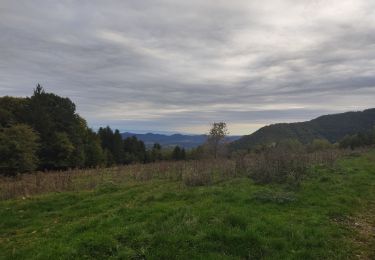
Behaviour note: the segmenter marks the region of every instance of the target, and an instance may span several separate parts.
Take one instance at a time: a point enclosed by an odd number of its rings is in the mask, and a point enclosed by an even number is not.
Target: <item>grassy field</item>
[[[0,259],[193,259],[354,259],[358,258],[375,259],[375,151],[358,156],[353,156],[340,160],[335,167],[316,166],[312,169],[299,187],[277,184],[262,185],[254,184],[251,179],[242,177],[219,181],[208,186],[188,187],[180,181],[163,180],[135,181],[130,180],[124,183],[109,182],[100,185],[92,191],[77,191],[46,194],[4,201],[0,202]]]

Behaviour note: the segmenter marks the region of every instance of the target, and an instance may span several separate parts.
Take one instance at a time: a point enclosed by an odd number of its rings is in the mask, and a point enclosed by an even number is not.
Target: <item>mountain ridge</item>
[[[180,134],[178,133],[169,135],[163,134],[157,134],[151,133],[140,134],[128,132],[122,132],[121,135],[123,139],[134,136],[138,139],[143,141],[147,147],[151,147],[155,143],[159,143],[163,147],[173,147],[177,145],[181,147],[189,149],[194,148],[204,143],[207,139],[207,135],[201,134],[203,135],[196,135]],[[241,136],[228,136],[227,139],[230,142],[237,140]]]
[[[333,143],[337,142],[346,136],[370,130],[375,126],[375,108],[372,108],[361,111],[351,111],[342,113],[327,115],[323,115],[309,121],[290,123],[282,123],[272,124],[261,128],[251,134],[246,135],[235,141],[230,145],[234,149],[251,149],[259,145],[272,143],[287,139],[296,139],[302,143],[306,144],[318,138],[327,140]]]

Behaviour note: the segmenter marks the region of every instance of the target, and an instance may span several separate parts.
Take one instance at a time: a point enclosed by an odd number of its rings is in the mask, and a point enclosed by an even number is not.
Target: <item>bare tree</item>
[[[211,126],[209,133],[207,142],[214,156],[214,158],[217,158],[218,152],[221,145],[223,145],[223,142],[225,138],[229,133],[225,122],[214,122]]]

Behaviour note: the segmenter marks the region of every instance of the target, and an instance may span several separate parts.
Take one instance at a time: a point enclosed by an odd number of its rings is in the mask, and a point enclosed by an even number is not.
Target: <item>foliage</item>
[[[26,108],[26,103],[27,105],[26,99],[22,98],[18,98],[6,96],[4,97],[0,97],[0,127],[8,127],[12,125],[13,124],[19,123],[24,121],[24,112]]]
[[[149,158],[151,162],[159,161],[163,159],[162,148],[160,144],[159,143],[155,143],[153,146],[149,156],[151,158]]]
[[[142,163],[147,162],[147,155],[145,146],[143,142],[144,141],[138,140],[134,135],[133,137],[129,137],[127,138],[123,141],[125,158],[124,157],[124,162],[128,164],[131,163],[141,162]]]
[[[299,185],[308,168],[309,164],[308,158],[306,153],[302,152],[297,148],[294,150],[289,150],[276,147],[255,155],[254,163],[249,169],[249,175],[255,182],[260,183],[269,183],[273,182],[282,183],[288,183],[294,186]]]
[[[124,162],[124,157],[123,142],[122,137],[120,133],[117,129],[114,131],[108,126],[105,128],[99,128],[98,133],[100,137],[102,146],[110,155],[108,157],[108,163],[109,165],[116,164],[120,164]]]
[[[23,150],[32,151],[36,151],[32,158],[37,157],[29,167],[24,167],[21,171],[30,171],[36,168],[41,170],[50,169],[65,169],[69,168],[102,165],[102,148],[90,143],[95,138],[88,128],[85,120],[78,115],[75,111],[75,104],[68,98],[64,98],[51,93],[46,93],[42,87],[38,84],[32,96],[28,98],[22,98],[4,97],[0,98],[0,126],[12,129],[12,127],[20,124],[27,125],[29,130],[37,134],[39,138],[29,142],[22,140],[17,140],[23,138],[21,133],[14,142],[23,143]],[[17,150],[13,149],[8,156],[14,158],[18,158]],[[4,165],[8,163],[5,159],[1,159],[0,163]],[[39,148],[35,149],[34,141]]]
[[[113,148],[112,152],[116,164],[122,164],[124,161],[124,150],[122,137],[118,129],[116,129],[113,136]]]
[[[64,132],[55,132],[50,142],[50,147],[48,147],[48,152],[50,156],[50,161],[45,165],[49,168],[64,169],[66,169],[70,167],[74,167],[71,162],[71,157],[73,156],[73,152],[75,148],[73,144],[70,140],[68,135]]]
[[[334,148],[333,147],[333,146],[328,140],[324,139],[314,139],[310,145],[308,146],[308,150],[313,152],[317,151],[321,151]]]
[[[185,160],[186,158],[186,153],[184,148],[180,148],[179,146],[176,146],[173,151],[172,154],[172,159],[175,160]]]
[[[205,153],[204,146],[201,145],[188,151],[187,156],[188,159],[198,160],[204,158]]]
[[[345,136],[340,142],[339,145],[342,148],[349,148],[353,150],[354,149],[360,147],[368,146],[373,145],[375,144],[375,128],[371,131],[363,132],[352,135]]]
[[[68,98],[61,97],[52,93],[46,93],[44,89],[38,84],[33,94],[30,98],[22,98],[4,97],[0,98],[0,127],[10,127],[16,124],[27,124],[31,130],[36,132],[40,138],[37,140],[39,149],[36,151],[31,143],[24,142],[24,146],[30,144],[30,147],[24,147],[25,150],[37,152],[35,162],[32,166],[20,168],[20,172],[33,170],[36,168],[43,170],[61,169],[117,165],[130,163],[155,161],[162,159],[161,147],[156,145],[152,152],[147,152],[143,142],[134,137],[130,137],[123,140],[119,130],[112,130],[109,126],[102,128],[96,133],[87,127],[86,121],[77,114],[75,104]],[[0,162],[4,167],[10,163],[5,160],[10,156],[17,159],[17,150],[13,149],[3,154]],[[9,146],[8,142],[4,147]],[[19,142],[24,140],[15,140]]]
[[[303,144],[297,139],[283,139],[274,146],[279,150],[279,152],[300,152],[304,151],[305,148]]]
[[[101,140],[99,136],[94,132],[90,129],[87,132],[87,134],[85,142],[85,166],[88,167],[104,166],[106,163],[106,155],[101,145]]]
[[[295,139],[304,144],[309,144],[315,139],[325,139],[332,143],[338,142],[347,135],[352,135],[359,132],[365,132],[371,130],[375,124],[375,109],[369,109],[361,112],[350,112],[338,114],[322,116],[310,121],[295,123],[285,123],[266,126],[251,134],[243,137],[231,144],[231,148],[234,149],[252,150],[258,145],[277,143],[285,139]]]
[[[208,137],[207,144],[208,147],[212,153],[214,158],[217,158],[220,147],[221,146],[223,145],[224,138],[228,135],[229,131],[228,133],[227,127],[225,122],[214,122],[211,127]]]
[[[33,127],[34,130],[39,133],[40,137],[41,147],[39,154],[41,164],[40,168],[45,169],[49,169],[71,167],[79,167],[84,165],[84,156],[82,152],[84,149],[84,136],[87,129],[86,123],[79,115],[75,113],[75,104],[68,98],[63,98],[51,93],[46,93],[39,84],[34,91],[34,95],[27,99],[27,108],[25,112],[26,123]],[[69,152],[69,155],[62,155],[63,151]],[[60,148],[58,141],[64,142]],[[58,150],[54,151],[55,147]]]
[[[37,166],[38,160],[37,156],[38,146],[38,135],[29,126],[22,124],[16,124],[9,127],[0,129],[0,174],[12,175],[29,171],[35,170]]]

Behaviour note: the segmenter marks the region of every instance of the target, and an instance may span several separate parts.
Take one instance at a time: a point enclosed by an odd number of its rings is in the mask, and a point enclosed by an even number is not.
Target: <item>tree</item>
[[[349,146],[352,150],[358,147],[368,146],[374,144],[375,144],[375,127],[374,130],[365,132],[360,132],[356,134],[352,135],[348,135],[343,138],[339,143],[340,148],[349,148]]]
[[[184,148],[182,148],[180,152],[180,160],[185,160],[186,158],[186,153]]]
[[[146,162],[146,155],[147,157],[146,149],[145,145],[143,141],[139,140],[134,136],[132,136],[132,137],[125,138],[123,142],[124,150],[124,161],[127,165],[128,164],[136,162],[140,162],[142,163]]]
[[[114,157],[116,164],[122,164],[124,160],[124,153],[123,140],[119,130],[116,129],[114,133],[112,143],[113,141],[112,148],[112,153]]]
[[[155,143],[153,146],[152,151],[151,149],[150,161],[155,162],[153,161],[158,161],[162,159],[161,146],[159,143]]]
[[[291,138],[287,138],[289,139],[283,139],[278,142],[274,147],[278,149],[278,150],[289,151],[298,152],[303,151],[304,147],[304,145],[297,139]],[[272,145],[271,148],[273,147]]]
[[[120,164],[124,163],[124,152],[123,141],[122,137],[120,133],[117,129],[114,131],[108,126],[105,128],[100,128],[98,132],[99,135],[101,140],[102,148],[106,150],[107,150],[109,162],[113,159],[113,163]]]
[[[172,159],[175,160],[179,160],[180,156],[180,152],[181,150],[179,146],[176,146],[173,151],[172,154]]]
[[[7,128],[2,128],[0,131],[0,174],[14,175],[20,173],[32,171],[36,169],[38,163],[37,152],[39,147],[38,142],[38,136],[35,132],[30,126],[23,124],[17,124]]]
[[[114,134],[112,129],[108,126],[104,128],[100,127],[98,131],[98,134],[100,138],[103,149],[112,150],[113,150],[113,138]]]
[[[179,146],[176,146],[172,152],[172,159],[175,160],[182,160],[186,159],[186,153],[184,148],[180,148]]]
[[[195,148],[191,149],[188,155],[188,159],[192,159],[197,160],[202,159],[204,156],[204,147],[205,146],[201,145]]]
[[[0,127],[8,127],[14,124],[22,123],[24,120],[25,111],[25,107],[27,104],[27,102],[25,98],[18,98],[6,96],[0,98]]]
[[[229,133],[225,122],[220,122],[216,123],[217,122],[213,123],[209,132],[207,143],[209,148],[212,152],[214,158],[217,158],[219,149],[225,139],[225,138]]]
[[[316,151],[320,151],[329,149],[333,147],[333,146],[328,140],[324,139],[314,139],[312,143],[308,146],[309,150],[314,152]]]
[[[87,133],[87,135],[85,145],[85,166],[88,167],[102,166],[106,165],[106,155],[103,150],[101,146],[101,141],[99,136],[94,132],[90,129],[89,129]]]
[[[76,166],[72,163],[71,159],[73,155],[75,148],[73,144],[70,140],[68,135],[66,133],[62,132],[58,132],[56,133],[55,133],[50,144],[50,145],[47,150],[49,154],[51,159],[47,161],[44,162],[46,167],[49,168],[61,169],[65,169]]]
[[[38,84],[32,96],[26,99],[27,104],[24,111],[25,117],[25,122],[31,126],[39,134],[41,146],[39,151],[40,165],[40,169],[53,169],[69,167],[83,167],[85,159],[84,148],[84,141],[87,129],[87,125],[84,119],[75,112],[76,108],[74,103],[68,98],[64,98],[51,93],[46,93],[42,87]],[[61,154],[63,150],[69,152],[69,157],[63,156]],[[59,144],[60,140],[63,143]]]

